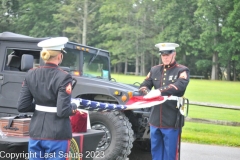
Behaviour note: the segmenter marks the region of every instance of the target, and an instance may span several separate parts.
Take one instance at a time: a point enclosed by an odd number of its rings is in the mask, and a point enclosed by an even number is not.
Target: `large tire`
[[[99,151],[100,150],[104,151],[104,158],[100,159],[102,160],[125,160],[130,153],[131,153],[131,149],[133,146],[133,140],[134,142],[132,126],[128,119],[124,114],[123,112],[115,111],[113,112],[90,112],[90,120],[92,128],[92,129],[103,130],[105,131],[105,134],[102,139],[99,143],[97,150]],[[95,158],[94,160],[100,160],[99,158]]]

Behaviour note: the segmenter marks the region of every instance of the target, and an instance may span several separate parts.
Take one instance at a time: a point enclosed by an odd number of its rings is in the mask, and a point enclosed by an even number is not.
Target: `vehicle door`
[[[18,113],[17,110],[17,103],[22,85],[22,83],[26,75],[26,71],[21,71],[21,58],[22,54],[28,53],[31,54],[31,50],[35,47],[36,49],[36,44],[28,44],[17,42],[4,42],[6,43],[1,43],[1,47],[0,52],[2,57],[1,58],[1,64],[0,83],[0,96],[1,112],[4,113]],[[39,62],[39,60],[40,54],[36,56],[35,55],[34,62]],[[22,46],[27,46],[27,48],[23,49],[22,50]],[[37,66],[37,64],[34,65]]]

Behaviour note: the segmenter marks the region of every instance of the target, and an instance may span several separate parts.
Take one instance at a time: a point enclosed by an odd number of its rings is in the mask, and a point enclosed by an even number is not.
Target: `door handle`
[[[3,80],[3,75],[0,75],[0,80]]]

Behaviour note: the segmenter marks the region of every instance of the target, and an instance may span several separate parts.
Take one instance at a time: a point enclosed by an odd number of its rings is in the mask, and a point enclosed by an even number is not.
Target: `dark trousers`
[[[69,148],[70,144],[70,140],[38,140],[30,139],[28,148],[29,160],[66,160],[68,157]]]
[[[178,147],[179,129],[173,129],[157,128],[153,126],[150,126],[151,147],[152,160],[177,160],[178,158],[178,153],[177,151]]]

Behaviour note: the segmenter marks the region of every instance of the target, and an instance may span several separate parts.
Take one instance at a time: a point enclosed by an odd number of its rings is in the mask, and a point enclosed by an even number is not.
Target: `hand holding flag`
[[[159,89],[154,89],[156,90],[151,90],[148,94],[143,97],[145,99],[149,99],[156,98],[162,95],[161,94],[161,93]]]

